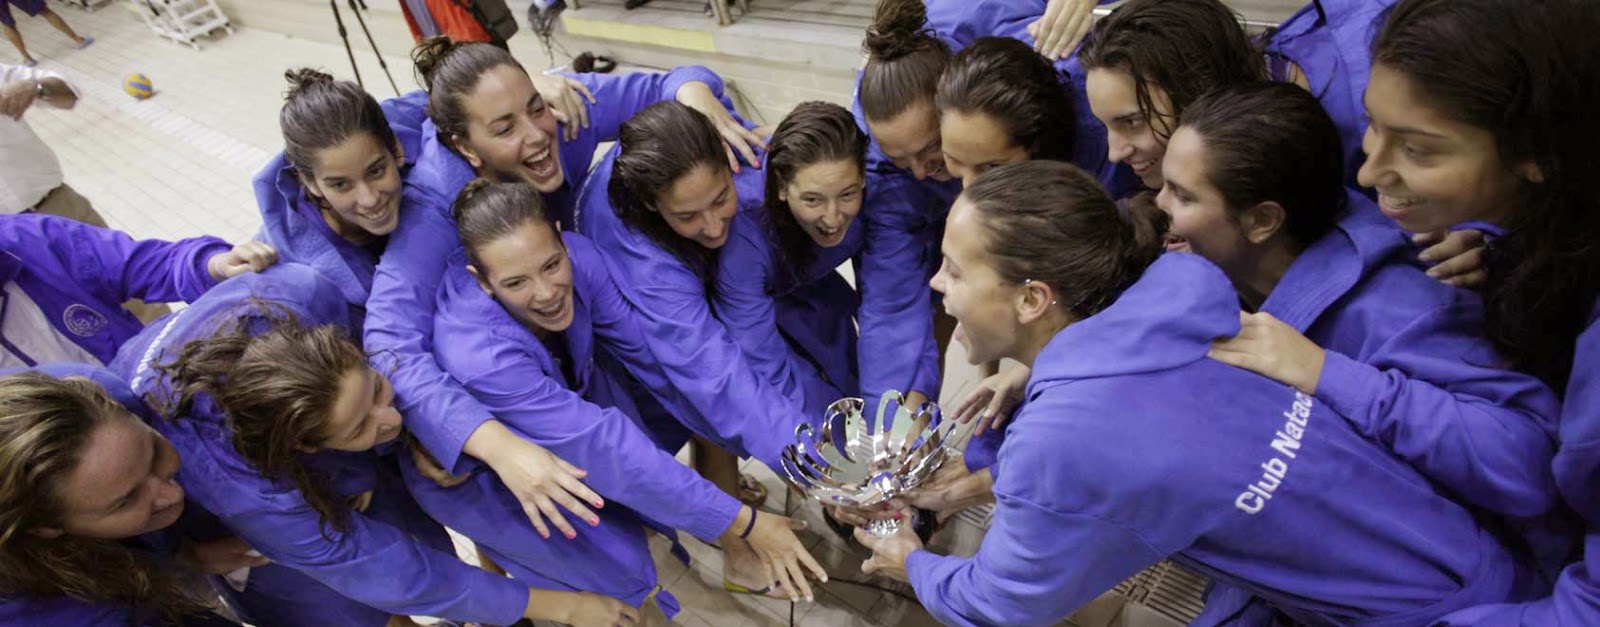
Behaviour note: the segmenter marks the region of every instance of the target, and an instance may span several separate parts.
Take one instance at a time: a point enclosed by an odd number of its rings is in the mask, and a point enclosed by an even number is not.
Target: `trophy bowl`
[[[786,446],[781,459],[782,475],[793,487],[822,503],[857,508],[877,506],[929,480],[952,454],[959,454],[952,436],[958,423],[944,420],[940,409],[931,401],[909,408],[902,393],[890,391],[884,394],[870,419],[863,398],[843,398],[828,406],[820,424],[803,423],[796,428],[796,443]],[[895,534],[901,523],[895,520],[875,520],[866,527],[873,534],[883,536]]]

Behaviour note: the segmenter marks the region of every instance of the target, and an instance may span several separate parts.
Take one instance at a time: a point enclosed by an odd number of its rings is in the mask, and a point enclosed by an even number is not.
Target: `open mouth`
[[[849,224],[846,223],[836,227],[825,227],[821,225],[817,225],[814,227],[819,237],[820,243],[826,246],[834,245],[841,241],[847,231]]]
[[[1381,192],[1380,191],[1378,200],[1381,211],[1392,218],[1396,218],[1411,210],[1421,202],[1417,199],[1392,196]]]
[[[529,312],[537,317],[545,319],[556,319],[564,312],[564,302],[559,301],[551,305],[543,308],[530,308]]]
[[[553,157],[553,150],[549,147],[523,162],[524,167],[530,171],[536,179],[547,179],[554,175],[558,165],[556,161]]]
[[[389,203],[386,202],[381,204],[374,210],[370,212],[362,211],[357,210],[357,216],[368,223],[375,224],[385,224],[393,214]]]
[[[1127,162],[1135,174],[1142,177],[1151,171],[1155,166],[1159,164],[1159,160],[1151,159],[1152,160],[1134,161]]]
[[[1164,239],[1164,245],[1166,250],[1170,252],[1193,252],[1187,239],[1179,235],[1168,233]]]

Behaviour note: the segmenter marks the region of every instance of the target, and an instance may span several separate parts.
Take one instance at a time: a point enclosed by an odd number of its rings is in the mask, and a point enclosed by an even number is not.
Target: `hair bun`
[[[313,86],[321,84],[330,84],[335,82],[335,78],[329,74],[313,68],[302,67],[300,68],[287,70],[284,75],[289,85],[289,89],[285,96],[285,100],[292,100]]]
[[[444,35],[437,35],[423,40],[413,49],[411,57],[417,73],[425,87],[431,91],[432,87],[432,75],[445,58],[452,52],[464,44],[455,41]]]
[[[1142,266],[1151,263],[1165,250],[1165,244],[1170,228],[1170,216],[1155,203],[1155,193],[1145,192],[1127,200],[1121,212],[1124,222],[1132,229],[1133,236],[1130,242],[1132,257],[1137,258]]]
[[[489,177],[478,177],[466,184],[457,195],[456,204],[458,206],[469,201],[483,190],[494,183]]]
[[[880,0],[876,7],[873,21],[867,30],[863,43],[864,50],[872,57],[879,60],[891,60],[914,52],[928,45],[933,38],[927,27],[927,13],[923,0]]]

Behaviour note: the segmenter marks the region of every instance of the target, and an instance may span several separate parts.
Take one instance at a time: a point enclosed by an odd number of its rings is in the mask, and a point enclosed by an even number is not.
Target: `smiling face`
[[[401,415],[394,405],[395,393],[388,379],[370,367],[364,365],[350,370],[340,377],[338,392],[322,429],[323,441],[316,447],[351,452],[368,451],[380,444],[391,441],[400,435],[402,426]]]
[[[987,230],[980,224],[978,212],[964,196],[957,199],[950,212],[942,244],[943,261],[937,273],[929,282],[933,290],[942,294],[945,311],[959,322],[954,338],[965,348],[969,363],[976,364],[1007,358],[1017,358],[1020,352],[1021,322],[1017,308],[1020,286],[1003,279],[992,265],[987,247]]]
[[[798,168],[792,180],[783,185],[780,191],[780,200],[786,203],[799,224],[818,246],[828,248],[842,243],[855,218],[860,212],[865,181],[860,164],[852,159],[817,163]]]
[[[1158,86],[1147,84],[1147,89],[1154,108],[1150,115],[1141,110],[1133,77],[1124,70],[1097,68],[1089,71],[1086,77],[1086,91],[1090,107],[1095,117],[1103,123],[1107,130],[1108,158],[1111,162],[1127,164],[1148,188],[1159,190],[1163,184],[1161,162],[1167,148],[1161,136],[1169,131],[1173,118],[1171,102],[1166,92]]]
[[[1363,149],[1369,156],[1357,175],[1359,184],[1377,189],[1380,210],[1407,231],[1432,232],[1469,221],[1502,222],[1516,203],[1520,177],[1500,157],[1492,132],[1457,121],[1432,106],[1409,77],[1380,63],[1374,64],[1364,101],[1370,122],[1363,140]]]
[[[399,166],[399,146],[385,147],[369,133],[357,132],[336,145],[314,152],[312,172],[301,174],[301,183],[308,193],[324,202],[324,217],[335,231],[351,240],[385,236],[397,227],[402,181]]]
[[[963,187],[969,186],[977,176],[996,166],[1028,160],[1029,156],[1026,147],[1013,142],[1011,135],[1003,123],[993,116],[979,112],[970,113],[954,110],[948,110],[942,113],[940,126],[943,143],[944,160],[951,173],[962,180]]]
[[[552,112],[538,93],[526,72],[512,65],[498,65],[484,73],[473,90],[461,96],[467,118],[467,137],[452,137],[453,145],[480,175],[504,182],[527,182],[543,193],[554,193],[564,183],[564,174],[559,157],[557,122]]]
[[[64,512],[59,533],[91,539],[124,539],[165,528],[176,522],[184,507],[184,489],[174,480],[182,460],[169,441],[127,411],[120,411],[116,415],[101,422],[90,434],[76,466],[67,476],[61,490]]]
[[[1250,243],[1239,223],[1232,218],[1222,194],[1211,181],[1205,165],[1208,161],[1202,137],[1190,128],[1181,128],[1172,136],[1161,167],[1165,184],[1156,198],[1157,205],[1171,217],[1167,249],[1171,251],[1192,252],[1202,255],[1223,269],[1237,281],[1250,262],[1250,257],[1247,253]]]
[[[910,171],[916,180],[930,179],[941,182],[952,180],[952,174],[947,170],[941,150],[940,122],[938,112],[931,98],[915,103],[887,120],[867,120],[867,127],[882,152],[898,168]]]
[[[680,177],[658,196],[655,208],[673,231],[679,236],[693,241],[707,249],[718,249],[726,243],[729,231],[728,226],[738,210],[738,199],[730,170],[702,163]]]
[[[562,240],[550,225],[530,220],[511,232],[474,250],[481,267],[468,266],[484,290],[498,301],[512,316],[531,329],[555,333],[564,331],[571,325],[574,315],[573,268]]]

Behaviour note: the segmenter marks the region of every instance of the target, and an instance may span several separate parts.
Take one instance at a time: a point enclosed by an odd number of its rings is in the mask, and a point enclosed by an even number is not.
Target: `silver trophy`
[[[786,480],[803,493],[826,504],[858,508],[874,507],[918,486],[933,476],[952,453],[959,453],[952,436],[958,423],[944,420],[938,406],[930,401],[913,408],[906,406],[904,396],[897,391],[885,392],[873,417],[866,416],[864,399],[851,397],[837,400],[828,407],[819,426],[803,423],[796,428],[796,442],[786,447],[780,460]],[[899,528],[900,520],[878,520],[868,524],[867,531],[880,536],[893,535]]]

